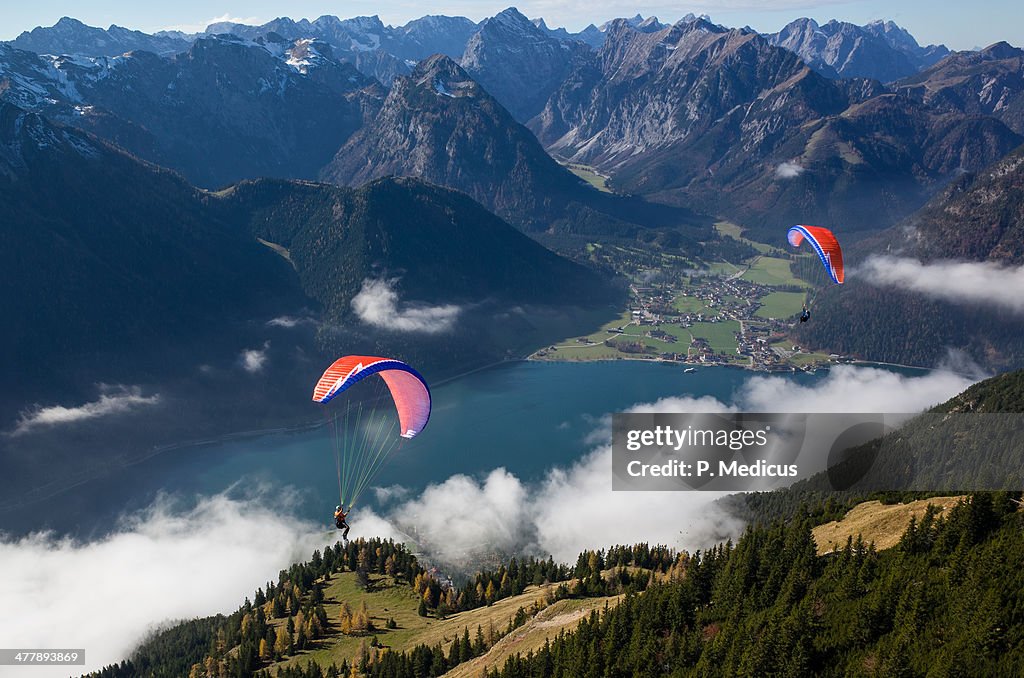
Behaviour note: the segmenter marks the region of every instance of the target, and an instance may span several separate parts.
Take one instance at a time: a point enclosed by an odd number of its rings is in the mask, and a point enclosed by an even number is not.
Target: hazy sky
[[[653,0],[632,3],[624,0],[524,0],[514,3],[527,17],[544,17],[549,25],[577,30],[592,22],[598,24],[612,17],[655,14],[663,21],[674,21],[688,12],[709,13],[714,21],[731,26],[749,25],[760,31],[774,31],[794,18],[807,15],[820,21],[836,18],[862,24],[874,19],[891,19],[909,29],[922,44],[942,42],[954,49],[968,49],[1004,40],[1018,46],[1024,43],[1024,4],[1016,0],[979,0],[975,2],[955,2],[928,0],[684,0],[680,2]],[[228,18],[258,24],[279,16],[315,18],[326,13],[345,17],[378,14],[385,23],[400,24],[428,13],[466,16],[478,21],[507,7],[510,0],[492,2],[485,0],[348,0],[344,2],[317,0],[178,0],[174,2],[154,2],[115,0],[35,0],[31,2],[5,2],[0,5],[0,39],[10,39],[38,25],[51,25],[65,14],[104,28],[112,23],[149,32],[165,28],[199,31],[214,19]]]

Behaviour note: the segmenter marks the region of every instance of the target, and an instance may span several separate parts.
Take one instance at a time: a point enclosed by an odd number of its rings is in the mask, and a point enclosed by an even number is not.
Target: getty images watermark
[[[673,490],[749,491],[778,489],[799,482],[807,490],[854,490],[975,491],[1023,488],[1024,480],[1024,414],[791,414],[781,413],[685,414],[622,413],[613,415],[613,489],[630,491]]]

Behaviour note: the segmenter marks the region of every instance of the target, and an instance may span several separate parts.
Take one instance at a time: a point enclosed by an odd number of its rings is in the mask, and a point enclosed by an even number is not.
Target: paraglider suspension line
[[[384,384],[383,379],[378,379],[378,396],[368,400],[353,401],[345,408],[343,417],[335,415],[332,421],[334,448],[340,505],[350,510],[359,497],[376,475],[394,449],[399,448],[404,439],[396,435],[397,418],[376,412],[373,403],[383,399]]]

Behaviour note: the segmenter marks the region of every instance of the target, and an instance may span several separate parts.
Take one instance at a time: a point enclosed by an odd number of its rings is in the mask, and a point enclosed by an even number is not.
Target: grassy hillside
[[[375,628],[372,632],[347,635],[341,633],[336,625],[314,648],[267,667],[268,676],[288,667],[303,667],[311,660],[323,667],[357,664],[375,637],[378,642],[378,651],[410,653],[418,646],[441,647],[446,654],[450,652],[453,642],[468,632],[472,639],[479,629],[493,646],[483,655],[459,665],[446,675],[477,676],[483,667],[494,668],[514,653],[537,649],[563,629],[570,629],[591,612],[617,603],[621,596],[610,596],[552,601],[558,585],[553,583],[528,587],[523,593],[500,600],[491,605],[455,613],[445,617],[421,616],[417,613],[419,598],[410,586],[386,577],[374,577],[370,588],[362,589],[354,572],[335,574],[325,582],[324,605],[329,619],[338,619],[344,602],[356,610],[365,603]],[[517,614],[524,615],[527,621],[507,635],[503,635],[516,620]],[[396,628],[387,628],[388,619],[394,620]],[[274,627],[285,624],[285,620],[277,620]]]
[[[892,548],[898,544],[912,518],[921,521],[930,506],[938,507],[940,516],[966,498],[962,496],[952,496],[917,500],[905,503],[887,504],[874,500],[858,504],[839,520],[829,522],[815,527],[812,531],[819,555],[841,550],[850,539],[873,543],[878,550]]]
[[[525,625],[500,639],[486,654],[459,665],[444,675],[453,678],[475,678],[485,671],[499,668],[511,657],[519,654],[536,653],[563,632],[570,632],[592,613],[612,608],[621,600],[622,596],[593,598],[578,600],[561,600],[535,614]]]

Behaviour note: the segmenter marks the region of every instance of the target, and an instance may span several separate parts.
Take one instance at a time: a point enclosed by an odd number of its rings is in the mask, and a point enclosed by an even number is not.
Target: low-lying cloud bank
[[[48,406],[38,406],[21,414],[10,435],[19,436],[41,428],[46,428],[114,415],[126,413],[147,406],[155,405],[161,401],[158,394],[144,396],[139,387],[115,386],[102,385],[100,397],[96,400],[75,406],[52,405]]]
[[[393,331],[433,334],[449,331],[454,325],[462,309],[459,305],[449,304],[432,306],[423,304],[400,303],[398,294],[394,287],[396,280],[374,279],[364,279],[360,292],[352,299],[351,306],[359,319],[372,326]]]
[[[305,558],[329,541],[322,528],[273,510],[267,498],[237,499],[217,494],[188,509],[176,508],[174,502],[165,497],[143,512],[125,519],[119,530],[100,540],[84,543],[43,533],[18,539],[0,538],[0,598],[12,613],[0,616],[0,636],[4,646],[33,648],[70,647],[86,648],[87,671],[125,658],[149,631],[168,621],[233,611],[243,600],[289,564]],[[67,675],[67,671],[33,668],[32,676]]]
[[[944,300],[1006,310],[1024,315],[1024,267],[1010,267],[991,262],[974,262],[940,261],[923,263],[915,259],[886,256],[872,256],[853,272],[858,277],[875,286],[892,286]]]

